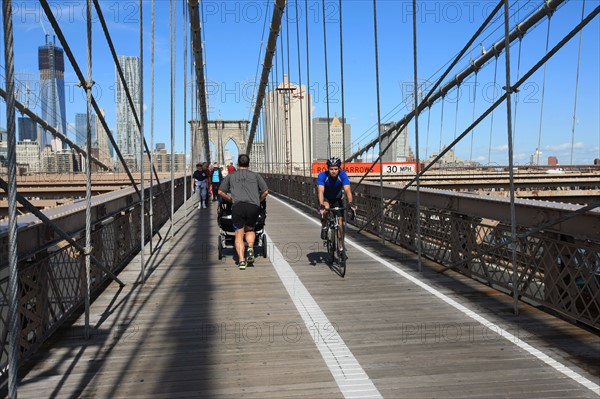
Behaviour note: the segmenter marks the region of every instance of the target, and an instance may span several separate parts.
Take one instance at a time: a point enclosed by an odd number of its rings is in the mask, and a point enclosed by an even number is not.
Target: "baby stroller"
[[[218,214],[217,218],[220,231],[218,238],[218,259],[221,260],[223,256],[223,252],[224,248],[234,248],[234,254],[235,252],[235,230],[233,226],[231,212],[232,203],[221,201],[220,200],[218,208]],[[266,201],[262,201],[260,208],[260,212],[254,229],[256,237],[254,245],[255,252],[258,256],[259,252],[265,259],[267,256],[267,240],[264,232],[264,228],[266,216]]]

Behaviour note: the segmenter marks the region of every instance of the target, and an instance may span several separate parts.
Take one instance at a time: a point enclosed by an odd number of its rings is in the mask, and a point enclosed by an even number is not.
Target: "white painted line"
[[[360,365],[325,315],[276,246],[272,244],[269,249],[270,259],[274,267],[304,322],[332,375],[345,398],[356,397],[358,387],[360,387],[360,397],[383,398]],[[270,236],[266,234],[268,243],[274,243]]]
[[[596,395],[600,396],[600,386],[552,358],[540,350],[523,341],[494,323],[444,294],[436,289],[373,253],[363,248],[349,239],[345,241],[359,251],[367,255],[381,264],[391,270],[417,285],[459,311],[478,322],[488,329],[492,329],[496,333],[558,371],[568,377],[594,392]],[[271,197],[312,222],[320,226],[320,222],[301,212],[278,198],[271,196]]]

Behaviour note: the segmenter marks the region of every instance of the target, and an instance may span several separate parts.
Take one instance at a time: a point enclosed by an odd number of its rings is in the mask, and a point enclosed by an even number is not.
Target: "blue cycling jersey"
[[[338,176],[334,178],[330,175],[328,171],[324,171],[319,174],[317,180],[317,186],[324,186],[324,199],[334,199],[341,198],[343,194],[343,186],[350,185],[350,181],[346,172],[340,169]]]

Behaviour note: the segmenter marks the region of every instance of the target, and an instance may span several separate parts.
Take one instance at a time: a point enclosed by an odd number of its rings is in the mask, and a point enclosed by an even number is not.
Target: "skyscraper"
[[[311,103],[311,96],[306,91],[306,87],[293,84],[288,81],[288,77],[284,74],[284,79],[275,90],[266,93],[264,103],[264,137],[266,160],[269,170],[284,172],[301,173],[306,165],[310,165],[310,148],[308,144],[309,110]]]
[[[29,140],[33,142],[37,142],[38,138],[37,131],[37,125],[33,120],[28,117],[18,117],[18,133],[19,141]]]
[[[76,113],[75,116],[76,143],[78,145],[85,150],[87,141],[87,113]],[[92,147],[97,147],[97,137],[96,122],[96,118],[95,114],[92,114],[91,127],[92,143]]]
[[[128,101],[125,89],[122,84],[117,71],[116,72],[116,81],[117,133],[117,144],[123,156],[128,155],[128,158],[135,159],[137,163],[134,169],[137,170],[141,162],[140,149],[140,135],[136,123],[133,110],[132,110]],[[119,63],[123,72],[127,87],[136,108],[135,112],[139,115],[140,111],[140,90],[139,85],[140,81],[139,70],[139,58],[134,56],[118,56]]]
[[[410,156],[408,132],[408,127],[405,126],[396,139],[382,156],[382,162],[406,162]],[[397,132],[393,132],[390,136],[382,139],[382,150],[386,148],[391,140],[395,137]],[[381,133],[384,133],[390,129],[397,122],[391,122],[389,123],[383,123],[380,125]]]
[[[66,112],[65,97],[64,74],[64,53],[62,49],[47,41],[46,45],[38,47],[38,60],[40,75],[40,87],[41,117],[58,131],[62,133],[66,136]],[[40,128],[38,133],[39,137],[40,151],[47,146],[51,146],[54,152],[63,149],[63,143],[58,139],[54,139],[52,135]]]
[[[312,144],[313,149],[312,154],[313,161],[317,159],[322,160],[334,156],[342,159],[347,156],[351,155],[351,126],[345,120],[345,118],[339,118],[336,114],[333,118],[329,118],[329,122],[327,117],[318,117],[313,119],[312,132],[313,139]],[[329,155],[328,138],[330,141],[330,147],[331,155]]]
[[[109,146],[110,142],[106,131],[103,126],[99,115],[95,115],[95,121],[96,141],[100,160],[107,165],[113,165],[112,156],[110,149],[113,146]],[[100,108],[100,114],[104,119],[105,115],[104,108]]]

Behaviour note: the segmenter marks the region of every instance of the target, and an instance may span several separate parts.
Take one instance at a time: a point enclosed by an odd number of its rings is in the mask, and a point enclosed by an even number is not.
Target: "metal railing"
[[[85,297],[85,260],[83,254],[49,228],[39,222],[32,216],[19,217],[18,246],[20,343],[19,350],[21,363],[28,358],[71,316],[83,305]],[[92,255],[115,274],[127,265],[140,250],[141,231],[140,200],[133,187],[94,197],[92,208]],[[5,232],[0,232],[0,253],[3,262],[0,266],[0,385],[5,382],[7,374],[7,334],[8,302],[7,298],[8,276],[7,256],[8,238]],[[84,247],[85,237],[85,205],[71,204],[45,212],[72,238]],[[153,224],[155,232],[170,219],[170,180],[154,186]],[[91,272],[91,290],[92,296],[103,289],[109,279],[107,273],[92,265]],[[184,203],[184,178],[175,179],[175,208]],[[146,188],[146,225],[149,225],[149,203],[150,189]],[[145,241],[150,240],[150,229],[145,229]]]
[[[420,193],[421,203],[420,213],[422,254],[427,258],[506,293],[513,293],[513,273],[518,272],[518,294],[522,300],[561,313],[569,318],[600,330],[600,211],[596,209],[580,214],[573,214],[580,206],[551,202],[517,199],[516,206],[518,241],[516,245],[518,255],[516,265],[512,264],[511,234],[509,201],[504,198],[422,188]],[[413,251],[417,251],[415,189],[411,187],[383,211],[383,217],[373,218],[376,213],[382,214],[379,185],[362,183],[354,193],[354,203],[359,206],[354,225]],[[312,207],[316,207],[315,178],[263,174],[270,190]],[[575,216],[535,233],[536,227],[570,214]],[[401,187],[386,186],[384,190],[384,199],[394,198]]]

